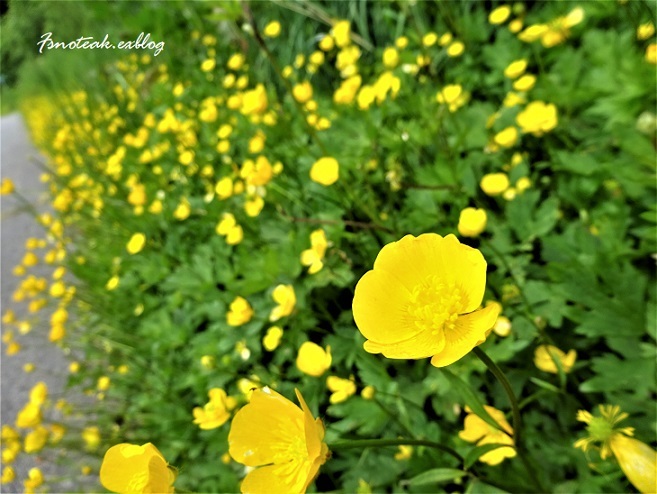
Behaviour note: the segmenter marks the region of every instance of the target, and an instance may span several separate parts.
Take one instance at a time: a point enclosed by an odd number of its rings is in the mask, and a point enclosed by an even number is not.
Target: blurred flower
[[[645,40],[651,37],[655,34],[655,27],[652,22],[648,22],[638,26],[636,32],[636,36],[638,40]]]
[[[333,49],[334,45],[334,39],[331,35],[326,35],[320,40],[319,44],[319,48],[323,51],[329,51]]]
[[[105,286],[106,290],[111,291],[118,287],[119,283],[119,277],[115,275],[110,278],[107,282]]]
[[[97,389],[100,391],[105,391],[110,388],[111,381],[109,377],[107,376],[102,376],[98,378],[97,383]]]
[[[133,255],[138,253],[142,250],[144,246],[146,241],[146,237],[142,232],[133,234],[128,243],[126,248],[129,254]]]
[[[41,410],[39,405],[32,403],[27,403],[19,412],[16,419],[15,426],[21,428],[29,428],[37,426],[41,423]]]
[[[95,450],[99,445],[101,441],[100,431],[97,426],[90,426],[83,429],[82,433],[82,437],[86,445],[86,448],[91,451]]]
[[[517,33],[522,30],[523,26],[523,20],[519,18],[515,19],[509,23],[508,28],[511,33]]]
[[[110,447],[105,454],[100,470],[100,482],[109,491],[119,493],[170,493],[174,492],[173,484],[177,474],[174,468],[168,466],[167,462],[157,448],[152,443],[147,443],[141,446],[127,443],[123,443]]]
[[[270,321],[276,321],[281,318],[291,314],[296,303],[296,298],[293,286],[280,284],[273,290],[272,297],[278,305],[271,311],[269,318]]]
[[[281,26],[279,21],[270,21],[265,27],[263,31],[264,36],[271,38],[275,38],[279,36],[281,31]]]
[[[653,65],[657,64],[657,44],[653,43],[652,43],[647,46],[645,56],[645,60],[649,63],[653,64]]]
[[[474,413],[466,405],[466,412],[468,412],[464,421],[464,429],[459,433],[459,437],[464,440],[470,442],[474,442],[478,447],[487,444],[508,444],[510,447],[501,447],[488,452],[481,456],[478,460],[493,466],[500,463],[506,458],[511,458],[516,456],[516,450],[512,447],[514,443],[513,438],[513,430],[506,420],[503,413],[495,408],[484,404],[485,409],[492,418],[500,425],[504,432],[494,428]]]
[[[244,55],[241,54],[241,53],[237,53],[232,55],[229,59],[227,63],[227,67],[230,69],[235,71],[240,69],[244,65],[245,59]]]
[[[418,359],[431,357],[432,366],[443,367],[457,361],[485,340],[487,331],[494,325],[498,311],[493,307],[477,310],[484,295],[486,279],[486,261],[478,250],[462,244],[452,234],[445,237],[431,233],[416,237],[408,235],[383,247],[375,260],[373,270],[367,272],[357,284],[353,304],[353,314],[357,327],[367,340],[363,346],[369,353],[381,353],[388,358],[405,359]]]
[[[222,218],[216,227],[217,234],[225,236],[228,245],[235,245],[240,243],[243,238],[243,230],[241,226],[237,224],[234,215],[231,213],[223,213]]]
[[[268,329],[266,334],[263,340],[263,344],[264,348],[268,351],[273,351],[277,348],[280,343],[283,334],[283,330],[278,326],[273,326]]]
[[[508,78],[513,79],[517,78],[525,72],[527,65],[527,59],[520,59],[514,61],[507,66],[504,71],[504,75]]]
[[[436,101],[441,104],[447,104],[450,112],[454,112],[461,107],[467,102],[467,93],[464,92],[462,86],[457,84],[444,86],[443,88],[436,96]]]
[[[0,184],[0,195],[7,195],[13,193],[15,189],[14,184],[12,180],[8,178],[3,178]]]
[[[447,55],[451,57],[457,57],[461,55],[464,51],[465,47],[463,43],[460,41],[455,41],[448,46],[447,51]]]
[[[375,393],[375,388],[370,385],[366,385],[361,392],[361,395],[363,399],[369,400],[373,398]]]
[[[201,70],[204,72],[209,72],[213,70],[215,68],[216,64],[216,60],[214,59],[205,59],[201,64]]]
[[[391,69],[395,68],[399,62],[399,54],[396,49],[392,47],[389,47],[384,50],[383,55],[383,63],[386,68]]]
[[[189,217],[191,211],[191,207],[187,199],[183,197],[177,206],[173,214],[174,218],[175,218],[181,221]]]
[[[326,381],[327,387],[332,393],[329,400],[331,404],[335,404],[343,402],[356,393],[356,385],[353,379],[346,379],[335,376],[329,376]]]
[[[493,330],[498,336],[505,337],[509,335],[511,331],[512,326],[510,321],[507,317],[503,316],[498,316],[494,326],[493,325]]]
[[[496,8],[489,13],[488,20],[490,24],[496,25],[504,23],[508,18],[511,12],[511,8],[507,5],[503,5]]]
[[[250,402],[237,412],[232,422],[228,438],[230,456],[236,461],[250,467],[260,467],[249,471],[240,487],[242,493],[304,493],[317,474],[321,465],[325,463],[329,456],[328,448],[324,442],[324,427],[320,419],[314,419],[299,390],[295,390],[301,409],[268,387],[253,392]]]
[[[215,192],[220,200],[228,199],[233,193],[233,180],[229,177],[224,177],[218,181],[215,187]]]
[[[634,431],[632,427],[621,428],[616,425],[627,418],[628,414],[621,411],[619,406],[605,405],[598,405],[600,415],[592,415],[589,411],[579,410],[577,414],[577,420],[586,423],[588,436],[575,442],[574,446],[586,452],[589,448],[600,449],[600,455],[602,459],[606,459],[613,454],[627,478],[637,490],[643,493],[657,493],[657,452],[646,444],[629,436],[633,436]]]
[[[542,34],[541,38],[541,42],[544,47],[549,48],[555,46],[564,42],[570,34],[570,28],[582,22],[584,18],[584,11],[582,7],[578,7],[569,12],[566,16],[558,17],[549,23],[547,31]]]
[[[308,273],[310,274],[314,274],[321,270],[323,266],[323,261],[328,243],[326,237],[324,230],[319,229],[313,231],[310,235],[311,248],[303,251],[301,255],[301,263],[305,266],[309,266]]]
[[[240,296],[238,296],[231,302],[229,311],[227,314],[227,323],[231,326],[239,326],[245,324],[250,321],[254,314],[254,312],[247,300]]]
[[[513,126],[511,126],[504,129],[496,134],[493,139],[495,143],[500,146],[509,148],[514,146],[517,143],[519,135],[517,128]]]
[[[431,47],[432,46],[437,42],[438,38],[436,33],[432,32],[425,34],[422,38],[422,42],[423,46],[427,47]]]
[[[398,450],[394,455],[394,459],[398,461],[409,460],[412,456],[413,451],[413,447],[408,445],[400,445],[398,446]]]
[[[347,20],[340,20],[335,23],[332,28],[331,32],[336,45],[341,48],[345,47],[351,43],[351,31],[350,22]]]
[[[526,92],[532,89],[536,82],[536,76],[532,74],[526,74],[514,81],[513,85],[513,89],[517,91]]]
[[[48,396],[48,388],[45,382],[39,382],[31,388],[29,395],[29,402],[34,405],[41,406],[46,400]]]
[[[302,104],[306,103],[312,98],[313,94],[313,90],[312,86],[308,80],[303,82],[295,85],[292,91],[294,99],[298,102]]]
[[[245,115],[261,115],[267,110],[268,102],[267,94],[263,84],[258,84],[254,89],[244,92],[242,98],[242,103],[241,112]]]
[[[577,356],[577,352],[574,350],[570,350],[567,355],[563,351],[556,347],[551,345],[541,345],[536,348],[534,358],[534,363],[538,369],[545,372],[557,374],[558,370],[555,360],[559,361],[562,369],[565,373],[569,373],[573,366]]]
[[[33,492],[33,490],[42,485],[44,481],[43,475],[40,469],[36,467],[32,467],[28,472],[28,477],[23,483],[25,491]]]
[[[310,171],[310,178],[315,182],[325,186],[331,185],[337,181],[339,177],[339,165],[336,159],[331,157],[322,157],[313,164]]]
[[[334,94],[333,99],[336,104],[351,104],[353,101],[361,85],[362,80],[360,75],[355,75],[344,80]]]
[[[486,211],[483,209],[478,209],[469,207],[462,210],[459,217],[458,231],[462,236],[469,237],[476,237],[482,233],[486,227],[487,219]]]
[[[440,36],[440,37],[438,41],[440,46],[447,46],[452,41],[453,37],[453,35],[449,32],[447,32]]]
[[[318,377],[325,373],[331,365],[332,361],[330,346],[327,346],[325,350],[315,343],[306,340],[299,349],[296,361],[297,368],[304,373],[316,377]]]
[[[29,454],[31,454],[40,451],[45,445],[48,439],[49,430],[39,424],[35,429],[31,431],[25,436],[24,443],[24,451]]]
[[[554,104],[547,104],[541,101],[535,101],[528,104],[523,111],[516,116],[516,122],[521,128],[523,133],[531,133],[539,138],[542,134],[553,130],[558,124],[557,110]]]
[[[237,404],[236,400],[232,397],[227,396],[226,392],[220,388],[213,388],[208,392],[209,402],[204,405],[203,408],[197,407],[193,408],[193,413],[194,419],[193,423],[199,425],[200,429],[207,430],[218,428],[226,422],[230,417],[230,412]]]
[[[493,173],[484,175],[480,183],[481,188],[487,195],[492,196],[498,195],[504,192],[509,186],[509,181],[508,176],[504,173]]]
[[[14,481],[16,476],[13,467],[9,465],[5,465],[2,471],[2,476],[0,480],[0,484],[4,485],[10,483]]]
[[[401,36],[395,40],[395,45],[398,49],[402,50],[406,48],[407,47],[409,42],[407,37],[405,36]]]

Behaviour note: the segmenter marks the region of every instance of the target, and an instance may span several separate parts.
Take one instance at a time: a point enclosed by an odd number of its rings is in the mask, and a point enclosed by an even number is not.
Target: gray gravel
[[[6,356],[4,343],[0,363],[1,381],[0,422],[13,425],[18,412],[28,400],[29,391],[38,381],[43,381],[48,385],[51,398],[55,400],[61,395],[66,378],[68,363],[60,349],[54,347],[48,340],[48,311],[44,310],[37,315],[40,321],[35,323],[31,332],[26,335],[16,335],[23,349],[15,356]],[[42,212],[49,209],[44,185],[40,180],[42,169],[38,164],[44,160],[30,142],[23,120],[19,114],[11,114],[0,119],[0,174],[13,180],[17,190]],[[1,292],[2,314],[11,307],[19,318],[30,317],[25,303],[12,302],[12,295],[21,280],[12,274],[13,268],[20,263],[25,251],[25,242],[28,237],[44,238],[44,230],[13,196],[1,196],[0,243],[1,251]],[[79,475],[79,464],[56,465],[54,453],[47,451],[43,454],[29,455],[22,453],[13,465],[16,471],[16,481],[12,484],[1,486],[2,492],[23,492],[22,481],[31,467],[40,466],[46,478],[63,476],[70,480],[50,485],[50,491],[75,491],[73,476]],[[37,265],[28,272],[50,279],[53,267]],[[31,373],[24,373],[23,366],[27,362],[35,363],[35,370]],[[46,251],[36,251],[40,254]]]

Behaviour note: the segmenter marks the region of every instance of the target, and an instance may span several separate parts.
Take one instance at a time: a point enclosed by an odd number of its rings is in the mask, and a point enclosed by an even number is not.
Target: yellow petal
[[[248,466],[257,466],[272,463],[277,452],[276,445],[289,443],[292,438],[304,436],[303,426],[304,420],[304,413],[290,401],[271,389],[253,391],[250,403],[239,410],[233,418],[228,438],[230,455],[236,461]]]
[[[610,447],[622,470],[636,489],[643,493],[653,493],[657,492],[657,452],[644,443],[636,439],[628,437],[619,433],[612,436],[610,443]]]
[[[255,469],[246,476],[240,486],[241,492],[245,494],[288,494],[290,492],[290,485],[286,482],[286,478],[276,474],[277,465],[270,465]]]
[[[493,466],[499,464],[506,458],[511,458],[516,456],[516,450],[512,447],[501,447],[486,453],[479,458],[479,460]],[[487,444],[506,444],[513,445],[513,439],[504,433],[498,432],[487,436],[477,443],[477,446],[481,446]]]
[[[304,429],[307,448],[309,458],[313,460],[319,456],[321,451],[321,445],[324,434],[324,428],[320,421],[317,423],[299,390],[295,388],[295,392],[304,414]]]
[[[445,346],[445,339],[443,331],[439,331],[434,334],[430,329],[419,333],[403,341],[389,344],[384,344],[369,340],[364,343],[364,349],[370,353],[382,353],[386,358],[405,359],[419,359],[429,357],[441,352]]]
[[[447,366],[463,357],[477,345],[485,340],[486,331],[494,325],[500,309],[494,305],[489,306],[458,318],[453,329],[445,331],[445,346],[443,350],[432,357],[431,364],[437,367]]]

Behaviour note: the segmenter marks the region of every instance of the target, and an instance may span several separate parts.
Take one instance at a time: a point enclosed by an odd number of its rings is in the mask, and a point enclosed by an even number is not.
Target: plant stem
[[[348,440],[342,441],[328,445],[330,451],[334,451],[372,447],[401,446],[399,445],[420,446],[425,446],[434,448],[442,451],[450,455],[463,464],[463,457],[453,449],[435,442],[426,440],[408,439],[361,439],[359,440]]]
[[[493,360],[479,347],[474,347],[473,352],[487,367],[497,379],[504,389],[510,402],[512,410],[513,432],[513,439],[517,454],[524,466],[531,480],[540,492],[547,492],[542,486],[525,455],[525,450],[522,443],[522,423],[520,413],[520,408],[516,397],[506,376]]]

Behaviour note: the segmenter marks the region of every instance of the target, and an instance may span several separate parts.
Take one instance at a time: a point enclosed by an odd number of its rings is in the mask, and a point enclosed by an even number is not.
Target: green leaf
[[[474,391],[469,385],[449,370],[450,369],[443,368],[442,370],[449,380],[452,387],[457,390],[464,402],[472,411],[474,413],[491,426],[501,431],[505,432],[503,428],[494,420],[486,410]]]
[[[464,468],[468,469],[482,456],[487,453],[496,449],[504,447],[514,447],[507,444],[495,443],[491,443],[475,447],[465,456],[464,461]]]
[[[402,484],[412,486],[420,486],[438,483],[446,481],[458,479],[468,474],[466,472],[461,470],[448,468],[437,468],[425,472],[407,481],[403,481]]]
[[[530,380],[532,382],[538,386],[544,389],[555,392],[560,392],[560,389],[552,384],[543,380],[537,378],[531,377]],[[557,361],[556,364],[557,364],[561,363]]]

